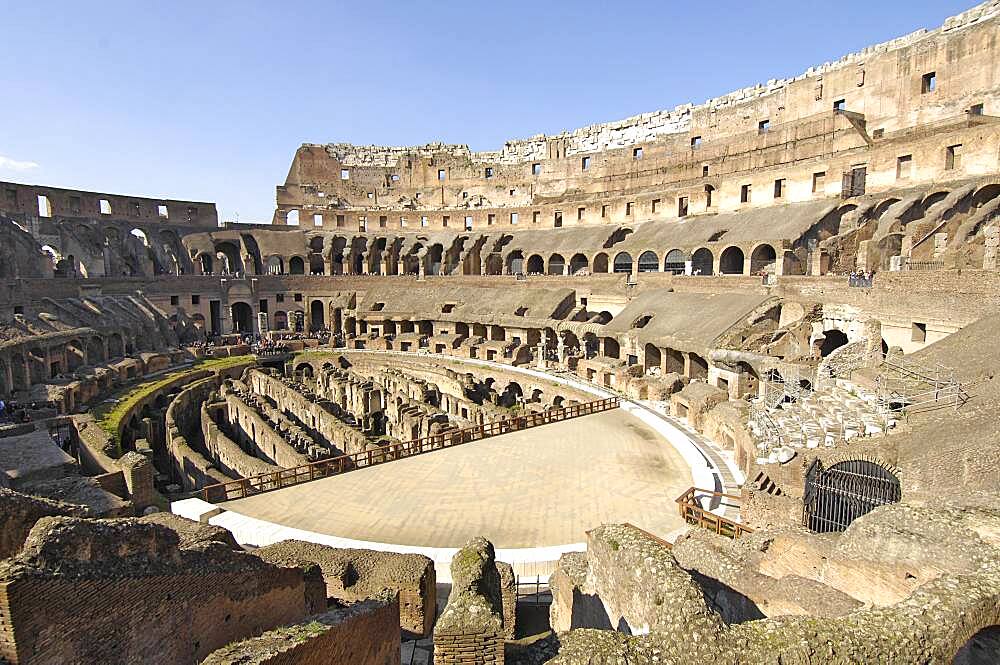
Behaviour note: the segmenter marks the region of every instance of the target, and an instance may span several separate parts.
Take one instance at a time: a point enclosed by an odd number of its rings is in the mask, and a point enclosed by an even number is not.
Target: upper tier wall
[[[275,223],[284,224],[290,211],[298,211],[302,225],[313,225],[312,215],[329,215],[320,222],[326,225],[339,210],[409,212],[412,227],[424,211],[455,209],[484,212],[516,210],[523,221],[531,206],[563,205],[561,224],[592,223],[636,214],[636,205],[653,218],[706,212],[838,196],[845,190],[842,175],[862,166],[869,170],[868,191],[887,187],[900,177],[924,183],[948,177],[955,166],[946,155],[948,147],[961,145],[960,175],[981,175],[997,171],[997,129],[991,114],[1000,115],[1000,71],[992,65],[999,60],[1000,2],[990,2],[946,21],[940,29],[916,33],[873,47],[789,79],[775,80],[694,106],[688,105],[555,135],[508,142],[501,151],[471,152],[467,146],[436,144],[407,148],[306,144],[297,151],[284,185],[278,187]],[[896,159],[907,154],[911,159],[900,173]],[[505,223],[503,212],[496,212],[496,223]]]
[[[218,214],[214,203],[185,201],[103,193],[0,181],[0,214],[27,221],[36,219],[40,222],[57,218],[72,218],[102,220],[112,222],[148,223],[188,227],[213,228],[218,226]]]

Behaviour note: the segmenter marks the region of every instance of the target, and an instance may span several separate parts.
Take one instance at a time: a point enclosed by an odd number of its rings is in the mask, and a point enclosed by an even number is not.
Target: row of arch
[[[662,272],[676,274],[713,275],[716,269],[716,257],[710,249],[702,247],[689,254],[676,248],[665,253],[661,262],[659,255],[651,250],[644,251],[634,260],[631,252],[623,251],[613,255],[603,252],[596,254],[591,261],[584,253],[577,253],[571,256],[568,263],[562,254],[554,253],[546,259],[540,254],[535,253],[525,257],[521,250],[516,250],[507,255],[505,265],[507,273],[516,274],[576,275],[588,270],[593,273],[603,273]],[[718,269],[719,274],[754,274],[774,266],[777,259],[777,252],[771,244],[763,243],[751,249],[749,264],[743,249],[735,245],[727,247],[719,254]],[[487,270],[488,274],[499,274],[499,270]]]

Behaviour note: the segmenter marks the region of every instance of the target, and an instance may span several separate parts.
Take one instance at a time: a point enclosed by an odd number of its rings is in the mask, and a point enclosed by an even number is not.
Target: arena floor
[[[584,542],[586,530],[607,522],[630,522],[662,537],[683,525],[674,500],[691,485],[691,475],[682,458],[659,434],[636,418],[618,409],[496,437],[223,504],[226,509],[251,517],[314,532],[373,542],[431,547],[459,547],[473,536],[486,536],[499,548],[530,548]]]

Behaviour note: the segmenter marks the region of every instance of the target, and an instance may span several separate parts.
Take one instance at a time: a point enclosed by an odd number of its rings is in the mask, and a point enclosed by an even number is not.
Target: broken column
[[[438,665],[470,665],[503,664],[505,632],[500,576],[496,564],[494,547],[485,539],[477,536],[455,554],[451,564],[452,588],[448,602],[434,629],[434,662]]]

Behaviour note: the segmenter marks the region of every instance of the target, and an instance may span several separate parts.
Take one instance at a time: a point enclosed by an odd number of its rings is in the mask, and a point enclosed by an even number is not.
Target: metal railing
[[[689,524],[707,529],[721,535],[735,539],[745,534],[753,532],[753,529],[734,521],[704,509],[698,500],[698,496],[740,501],[741,497],[734,495],[691,487],[676,499],[681,517]]]
[[[943,270],[945,266],[944,261],[914,261],[907,259],[904,264],[904,269],[909,271],[930,270]]]
[[[951,406],[958,409],[968,401],[970,396],[961,383],[955,378],[953,369],[939,365],[922,365],[901,356],[891,356],[886,358],[881,367],[881,372],[876,381],[878,404],[886,411],[900,411],[908,413],[946,406]]]
[[[449,431],[434,435],[351,454],[347,454],[308,464],[208,486],[201,490],[201,499],[213,503],[238,499],[343,473],[491,437],[618,408],[621,404],[618,396],[561,408],[529,413],[502,420]]]

